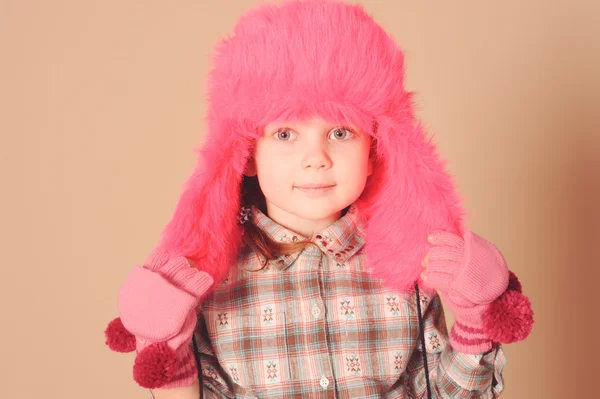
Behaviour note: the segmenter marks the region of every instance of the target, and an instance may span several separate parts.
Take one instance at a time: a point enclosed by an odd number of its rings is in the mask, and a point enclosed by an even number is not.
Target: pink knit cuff
[[[449,337],[452,347],[456,349],[458,352],[470,354],[477,354],[484,353],[490,350],[493,344],[491,340],[487,337],[482,328],[475,327],[464,324],[460,321],[456,320],[450,332],[450,337]]]
[[[196,361],[194,356],[193,349],[188,345],[184,345],[183,347],[179,348],[177,352],[180,356],[181,360],[173,379],[168,383],[160,388],[165,389],[177,387],[190,386],[198,377],[198,373]]]

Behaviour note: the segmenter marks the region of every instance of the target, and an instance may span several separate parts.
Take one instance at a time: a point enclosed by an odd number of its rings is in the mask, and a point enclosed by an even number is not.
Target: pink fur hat
[[[208,135],[203,148],[198,151],[197,167],[187,181],[171,220],[164,229],[160,246],[170,253],[187,257],[220,281],[234,263],[241,245],[242,227],[236,222],[240,209],[242,176],[254,142],[260,136],[265,125],[276,120],[291,120],[317,115],[332,122],[351,122],[372,135],[376,144],[376,166],[357,205],[365,226],[367,264],[375,275],[399,290],[411,291],[421,272],[420,263],[427,250],[427,234],[435,230],[444,230],[462,235],[464,212],[452,178],[445,170],[445,164],[413,114],[412,95],[404,89],[404,56],[396,43],[360,6],[325,0],[293,0],[279,5],[265,4],[249,11],[241,17],[234,29],[234,35],[221,40],[216,49],[208,86]]]

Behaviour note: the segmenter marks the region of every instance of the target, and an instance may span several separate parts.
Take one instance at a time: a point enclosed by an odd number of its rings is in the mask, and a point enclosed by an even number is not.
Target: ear
[[[256,168],[256,164],[255,160],[253,156],[250,156],[247,161],[247,163],[243,174],[249,177],[256,176],[257,174]]]

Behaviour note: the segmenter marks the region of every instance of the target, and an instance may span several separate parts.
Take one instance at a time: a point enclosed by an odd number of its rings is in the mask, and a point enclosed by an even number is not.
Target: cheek
[[[280,163],[284,160],[287,155],[289,151],[285,146],[277,143],[273,140],[269,138],[263,138],[257,142],[254,157],[258,166],[268,167]]]
[[[345,180],[354,181],[365,179],[369,174],[370,170],[369,155],[369,150],[361,146],[360,147],[351,149],[348,151],[340,152],[334,161],[337,173],[344,176]]]
[[[258,180],[262,190],[265,194],[275,192],[281,189],[287,185],[293,175],[290,169],[290,162],[286,160],[285,156],[279,152],[274,151],[266,152],[257,151],[256,158],[256,169]]]
[[[257,172],[264,175],[274,168],[279,162],[277,151],[276,151],[267,143],[259,142],[256,149],[254,158],[256,166]]]

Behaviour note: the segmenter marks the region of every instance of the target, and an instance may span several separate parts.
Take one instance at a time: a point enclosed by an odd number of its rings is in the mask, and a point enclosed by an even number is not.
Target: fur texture
[[[198,151],[197,168],[187,181],[172,218],[163,231],[161,245],[171,253],[188,257],[217,281],[221,280],[235,261],[241,242],[241,228],[236,221],[240,206],[240,182],[253,144],[265,125],[275,120],[292,120],[317,115],[334,122],[351,122],[372,135],[376,142],[376,167],[357,205],[365,225],[367,264],[374,275],[385,279],[390,286],[402,291],[412,291],[421,271],[420,263],[428,247],[427,234],[434,230],[445,230],[462,235],[464,211],[454,184],[434,146],[413,114],[412,95],[404,89],[404,56],[396,43],[360,6],[325,0],[293,0],[279,5],[264,4],[241,16],[232,36],[223,39],[216,48],[208,88],[208,135],[204,148]]]

